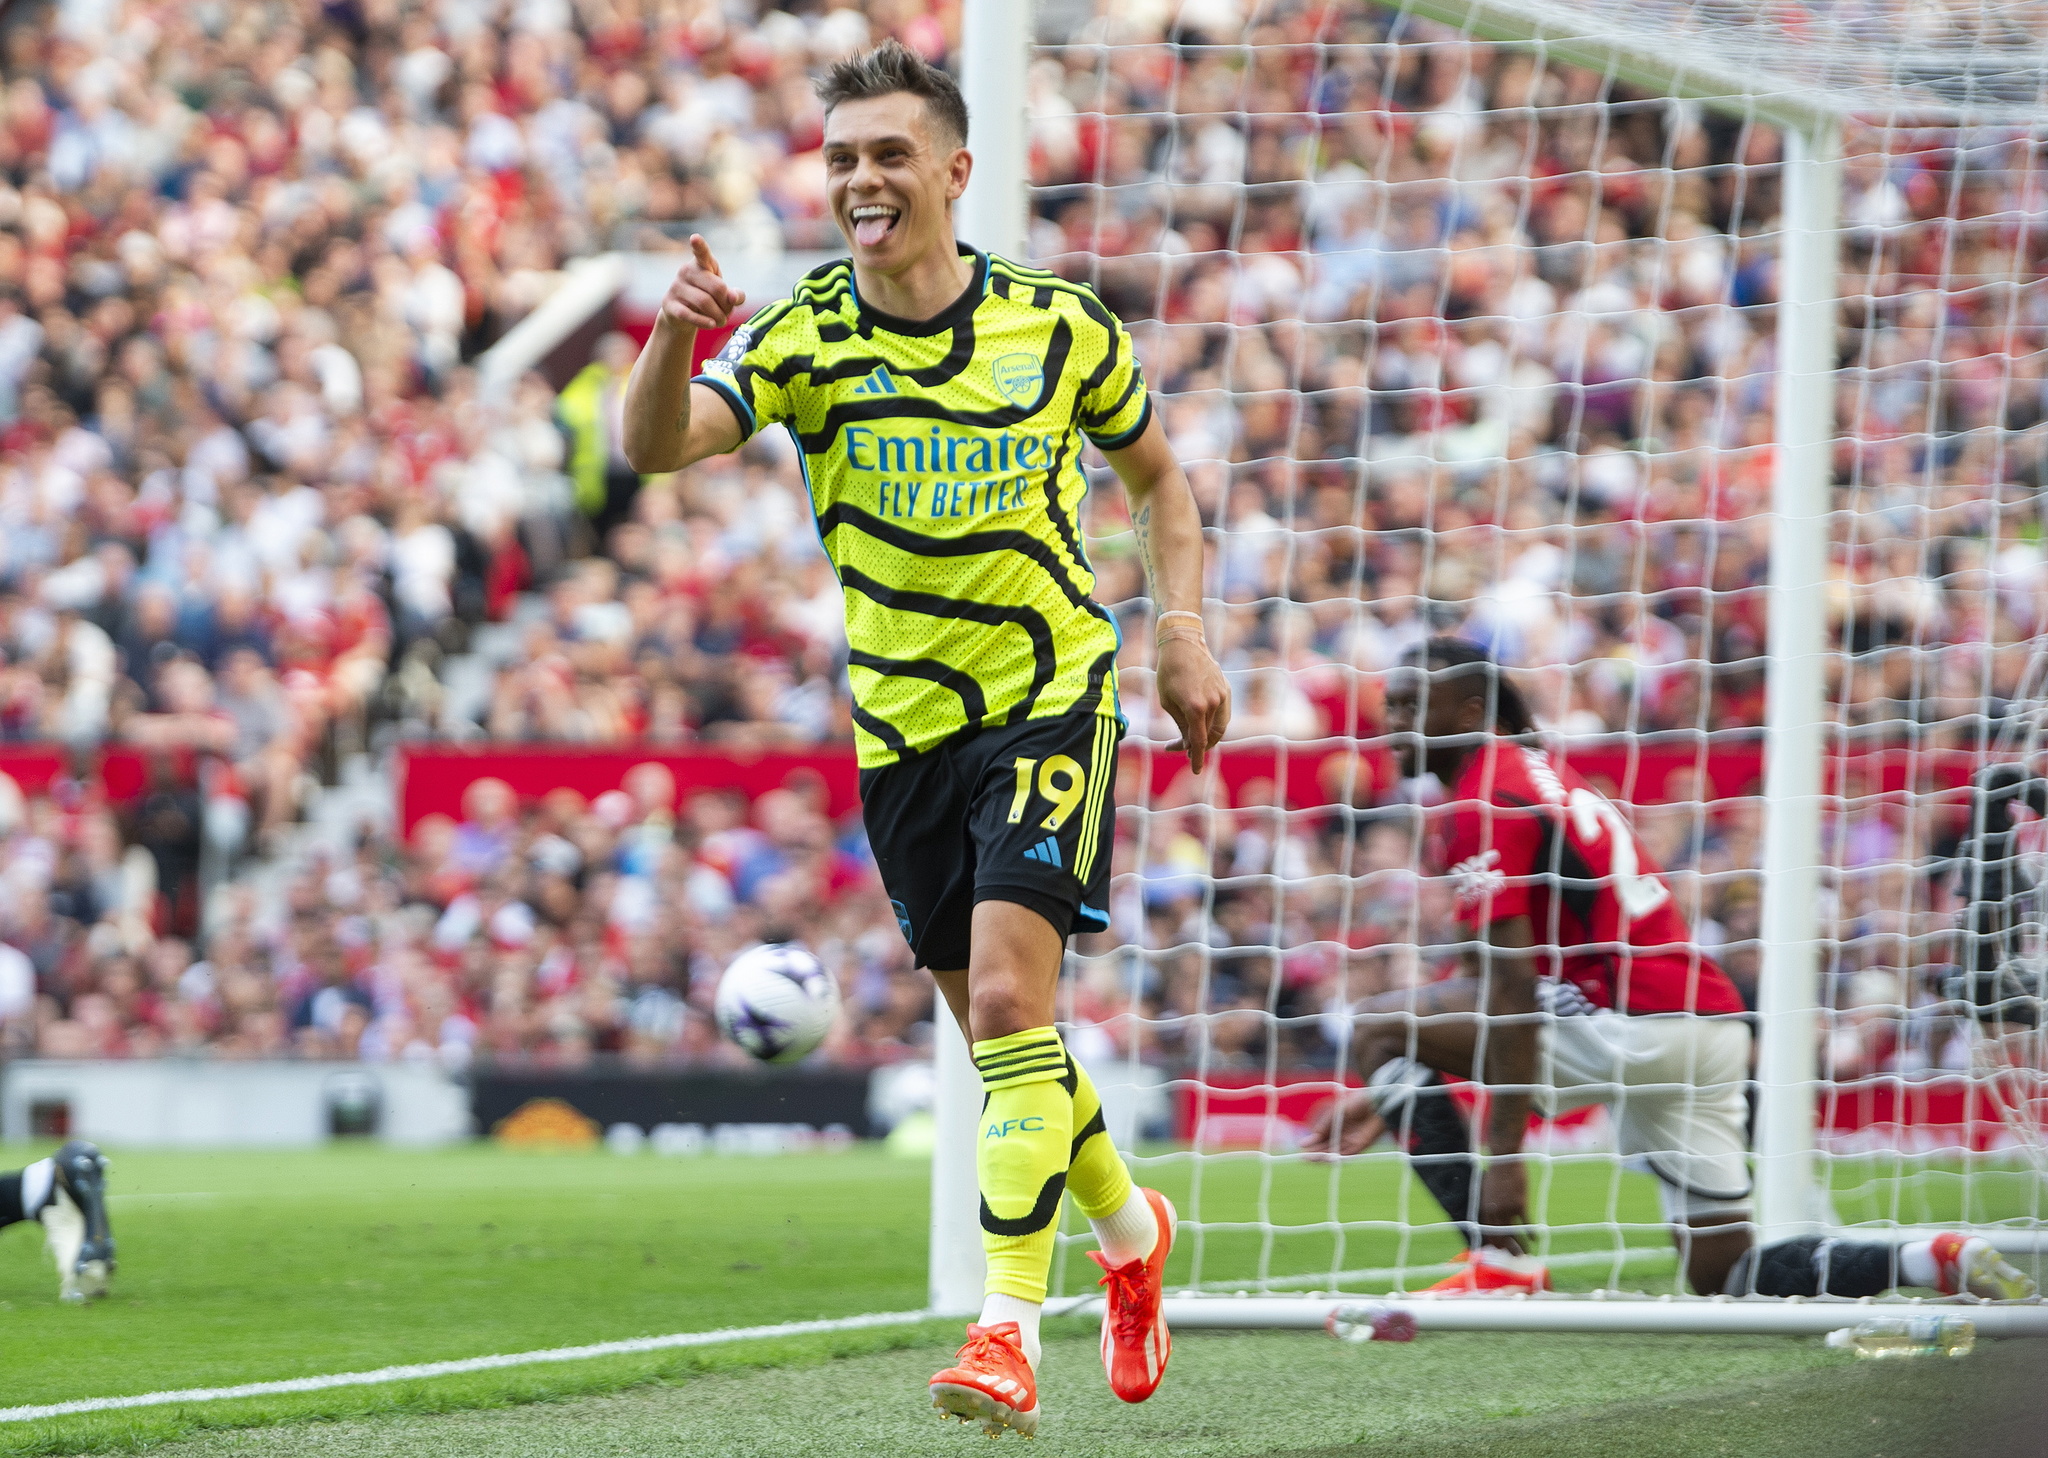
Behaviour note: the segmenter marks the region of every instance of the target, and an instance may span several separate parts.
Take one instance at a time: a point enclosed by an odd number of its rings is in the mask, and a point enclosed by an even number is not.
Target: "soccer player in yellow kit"
[[[933,1404],[992,1433],[1037,1430],[1038,1329],[1062,1193],[1071,1193],[1097,1235],[1107,1297],[1101,1348],[1112,1388],[1128,1402],[1151,1396],[1171,1352],[1159,1296],[1176,1216],[1163,1195],[1136,1187],[1104,1129],[1099,1098],[1054,1027],[1055,990],[1068,934],[1105,927],[1118,740],[1117,624],[1097,602],[1078,526],[1084,441],[1101,449],[1125,486],[1157,609],[1157,695],[1196,771],[1227,727],[1230,693],[1202,637],[1202,527],[1187,479],[1172,457],[1123,326],[1086,287],[955,242],[951,209],[970,177],[966,107],[953,80],[892,41],[834,67],[822,82],[829,201],[852,255],[805,276],[789,298],[760,310],[694,380],[688,372],[696,331],[724,327],[742,303],[700,237],[669,290],[627,390],[624,446],[636,470],[669,472],[734,449],[771,424],[786,427],[800,450],[819,534],[844,591],[865,824],[900,925],[968,1036],[985,1091],[977,1167],[988,1274],[986,1304],[952,1365],[931,1379]]]

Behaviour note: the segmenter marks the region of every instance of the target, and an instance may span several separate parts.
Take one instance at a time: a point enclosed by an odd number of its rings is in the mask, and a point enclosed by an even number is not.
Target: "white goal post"
[[[1783,10],[1727,0],[1400,0],[1386,46],[1481,42],[1529,49],[1543,68],[1570,67],[1597,78],[1569,103],[1603,113],[1617,88],[1730,119],[1743,140],[1768,131],[1780,146],[1775,236],[1759,231],[1762,215],[1743,218],[1743,232],[1707,241],[1727,252],[1731,275],[1745,250],[1771,245],[1775,252],[1775,340],[1769,412],[1768,577],[1764,584],[1763,711],[1760,741],[1762,828],[1755,880],[1760,885],[1755,1157],[1759,1240],[1845,1229],[1831,1202],[1832,1179],[1820,1150],[1823,1041],[1840,1019],[1824,988],[1823,947],[1840,945],[1826,918],[1848,866],[1832,837],[1843,835],[1842,789],[1830,782],[1830,751],[1853,738],[1848,698],[1863,659],[1845,669],[1837,463],[1844,452],[1843,411],[1860,421],[1861,401],[1838,401],[1846,129],[1995,129],[2000,137],[2038,132],[2048,94],[2048,43],[2022,23],[2025,6],[1984,0],[1982,11],[1954,10],[1951,30],[1929,40],[1880,37],[1823,0],[1806,7],[1804,28],[1787,21]],[[1040,112],[1060,68],[1034,70],[1034,54],[1085,44],[1114,50],[1120,35],[1117,6],[1058,5],[1059,16],[1080,21],[1074,35],[1044,36],[1026,0],[965,0],[961,73],[973,120],[974,174],[960,209],[959,232],[969,242],[1027,258],[1038,235],[1030,214],[1032,115]],[[1789,1300],[1627,1296],[1610,1291],[1514,1300],[1415,1301],[1418,1325],[1429,1329],[1818,1333],[1848,1323],[1840,1303]],[[1963,1158],[1960,1175],[1904,1157],[1872,1165],[1867,1202],[1877,1213],[1846,1225],[1868,1236],[1903,1239],[1930,1225],[1971,1224],[2012,1252],[2048,1251],[2042,1172],[2022,1159],[2012,1171]],[[1200,1191],[1208,1160],[1258,1161],[1251,1215],[1211,1221],[1188,1209],[1200,1239],[1240,1240],[1257,1252],[1235,1289],[1228,1274],[1171,1301],[1170,1318],[1179,1326],[1321,1327],[1331,1312],[1364,1298],[1339,1282],[1297,1295],[1308,1282],[1281,1275],[1276,1252],[1289,1236],[1268,1219],[1284,1149],[1205,1155],[1198,1133],[1189,1176]],[[941,1009],[936,1050],[938,1129],[932,1181],[930,1300],[935,1312],[972,1313],[981,1303],[981,1266],[972,1138],[981,1096],[965,1046]],[[1131,32],[1129,64],[1170,68],[1184,56],[1260,44],[1324,45],[1285,31],[1284,20],[1306,9],[1257,0],[1147,0],[1131,13],[1180,15],[1162,31]],[[1985,1335],[2048,1335],[2048,1307],[2037,1304],[1973,1308],[1972,1317]],[[1397,1294],[1431,1262],[1410,1256],[1410,1226],[1426,1213],[1410,1194],[1389,1218],[1370,1221],[1399,1242]],[[1140,1066],[1137,1034],[1095,1075],[1130,1131],[1143,1127],[1136,1086],[1112,1093],[1120,1069]],[[1128,976],[1133,988],[1155,974],[1148,949],[1126,946],[1081,958],[1104,979]],[[1612,1274],[1656,1240],[1653,1221],[1616,1215],[1611,1199],[1606,1221],[1615,1234]],[[1292,747],[1282,732],[1274,756],[1271,843],[1280,844],[1295,832],[1285,801]],[[1915,693],[1950,661],[1922,630],[1908,641]],[[1329,1213],[1300,1229],[1335,1235],[1340,1256],[1347,1230],[1369,1222],[1335,1213],[1339,1176],[1332,1175]],[[1908,822],[1939,797],[1918,782],[1916,760],[1899,795]],[[1258,521],[1259,550],[1290,554],[1285,538],[1296,522]],[[1050,1309],[1091,1310],[1078,1274],[1091,1268],[1079,1266]],[[1960,1190],[1957,1212],[1927,1215],[1926,1189]],[[1249,82],[1221,124],[1243,135],[1251,108]],[[1147,192],[1125,188],[1126,214],[1155,227]],[[1157,852],[1150,866],[1119,862],[1126,882],[1157,874],[1170,858]],[[1332,1277],[1367,1275],[1375,1293],[1387,1290],[1386,1271],[1359,1272],[1331,1259]],[[2006,1205],[1987,1218],[1974,1202],[1993,1180]],[[1228,584],[1213,588],[1211,634],[1228,609]],[[1271,933],[1275,966],[1290,951],[1276,910]],[[1168,120],[1164,148],[1191,148],[1177,118]],[[1280,1070],[1277,1038],[1270,1040],[1261,1067],[1270,1082]],[[1115,144],[1106,122],[1088,145],[1106,155]],[[1190,166],[1186,177],[1214,189],[1231,185]],[[1865,215],[1854,226],[1880,230],[1898,219]],[[1199,896],[1204,919],[1217,908],[1214,885]],[[1220,513],[1212,543],[1238,531]],[[1268,879],[1280,883],[1279,852],[1271,848]],[[1242,202],[1222,237],[1246,225]],[[1214,115],[1230,104],[1211,98],[1200,105]],[[2028,256],[2023,242],[2013,254],[2023,276]],[[1278,1018],[1278,992],[1269,992],[1268,1019]],[[1169,209],[1157,236],[1175,237]],[[1701,709],[1702,743],[1716,736]],[[1128,892],[1143,921],[1144,891]],[[1851,552],[1886,550],[1858,538]],[[1198,956],[1208,977],[1211,937]],[[1103,61],[1106,94],[1115,68]],[[1710,574],[1700,592],[1717,593]]]

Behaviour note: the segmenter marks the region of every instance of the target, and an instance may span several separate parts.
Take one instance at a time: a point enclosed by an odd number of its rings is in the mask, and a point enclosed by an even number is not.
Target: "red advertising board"
[[[2008,1148],[2017,1142],[1991,1081],[1954,1075],[1926,1079],[1876,1078],[1829,1088],[1822,1095],[1817,1136],[1823,1148],[1838,1155],[1878,1151],[1910,1154],[1961,1151],[1983,1152]],[[2021,1091],[2031,1096],[2029,1117],[2038,1122],[2048,1091],[2041,1074],[2014,1069],[1997,1086],[2008,1098]]]
[[[1371,803],[1385,800],[1394,778],[1392,761],[1383,740],[1293,742],[1259,739],[1223,745],[1211,757],[1220,791],[1199,798],[1234,807],[1275,804],[1274,790],[1285,790],[1278,803],[1297,810],[1344,802]],[[1760,792],[1762,751],[1753,744],[1722,744],[1704,753],[1696,746],[1601,743],[1566,745],[1565,760],[1611,798],[1639,804],[1661,804],[1676,799],[1726,799]],[[1158,747],[1126,744],[1122,754],[1119,789],[1143,783],[1153,797],[1164,796],[1187,771],[1186,757]]]
[[[65,771],[66,761],[63,751],[54,747],[38,745],[8,745],[0,748],[0,771],[13,780],[24,795],[34,796],[46,792],[51,782]]]
[[[1819,1105],[1817,1137],[1822,1148],[1833,1154],[1888,1152],[1914,1154],[1994,1151],[2011,1147],[2017,1141],[1985,1081],[1948,1076],[1921,1080],[1880,1078],[1824,1089]],[[1313,1119],[1341,1087],[1326,1071],[1280,1072],[1270,1081],[1261,1073],[1215,1073],[1206,1078],[1174,1081],[1175,1137],[1203,1148],[1251,1148],[1283,1153],[1298,1148]],[[1532,1118],[1530,1148],[1555,1152],[1604,1147],[1609,1137],[1605,1115],[1597,1106],[1570,1112],[1551,1122]],[[1468,1108],[1473,1101],[1465,1084],[1455,1091]],[[1350,1074],[1341,1086],[1356,1089],[1361,1079]],[[2036,1088],[2036,1097],[2048,1096],[2048,1088]]]
[[[1174,1081],[1175,1137],[1199,1148],[1250,1148],[1281,1152],[1298,1148],[1315,1116],[1341,1089],[1360,1087],[1361,1079],[1349,1074],[1341,1085],[1325,1071],[1292,1073],[1281,1071],[1269,1082],[1261,1075],[1212,1074],[1207,1080],[1186,1079]]]
[[[640,749],[627,745],[588,747],[504,743],[473,746],[436,743],[400,746],[397,758],[400,824],[406,835],[428,813],[459,817],[468,785],[485,777],[502,780],[527,802],[564,787],[588,797],[621,787],[625,774],[649,761],[667,766],[675,777],[680,800],[703,788],[736,787],[751,797],[811,775],[822,777],[832,816],[856,810],[858,773],[851,746],[751,753],[716,748]],[[1151,799],[1235,807],[1276,804],[1298,811],[1338,803],[1383,803],[1393,779],[1390,759],[1381,740],[1292,742],[1259,739],[1226,744],[1212,756],[1213,770],[1199,782],[1189,780],[1186,757],[1151,744],[1125,744],[1120,761],[1119,798],[1129,803],[1140,785]],[[1609,739],[1566,743],[1563,756],[1598,789],[1619,801],[1647,805],[1696,800],[1719,801],[1761,794],[1764,760],[1762,745],[1748,737],[1711,746]],[[1960,752],[1877,751],[1829,761],[1833,791],[1854,796],[1950,790],[1966,782],[1978,759]]]
[[[407,836],[424,815],[443,814],[460,819],[465,791],[476,779],[498,778],[528,803],[564,787],[588,798],[619,787],[633,767],[651,762],[666,766],[676,778],[679,801],[702,789],[732,787],[752,797],[801,777],[821,776],[834,817],[857,810],[858,772],[850,745],[751,754],[721,749],[639,750],[629,746],[583,747],[511,744],[455,745],[435,743],[400,746],[397,762],[400,825]],[[1324,741],[1298,745],[1259,740],[1224,746],[1212,756],[1214,781],[1186,788],[1185,798],[1235,807],[1281,804],[1290,809],[1307,809],[1345,801],[1373,803],[1383,800],[1392,781],[1390,761],[1380,744]],[[1618,797],[1649,804],[1701,792],[1716,800],[1756,792],[1761,752],[1746,746],[1721,747],[1702,759],[1697,750],[1652,746],[1629,749],[1600,747],[1570,749],[1569,760],[1601,788]],[[1121,756],[1119,782],[1122,797],[1141,784],[1154,799],[1168,795],[1187,774],[1186,757],[1155,746],[1126,744]]]
[[[61,747],[39,744],[0,745],[0,773],[12,779],[25,796],[46,794],[54,781],[72,770],[71,756]],[[152,774],[150,757],[137,750],[117,745],[108,747],[79,767],[96,775],[102,792],[108,800],[118,804],[136,800],[148,789]],[[194,768],[194,757],[186,750],[169,755],[172,772],[188,783]]]
[[[1362,1086],[1356,1074],[1346,1076],[1341,1085],[1326,1071],[1282,1071],[1271,1080],[1258,1073],[1215,1073],[1206,1078],[1174,1081],[1175,1136],[1199,1148],[1246,1148],[1278,1153],[1299,1149],[1316,1115],[1343,1089]],[[1571,1111],[1553,1120],[1530,1118],[1530,1149],[1560,1152],[1604,1147],[1609,1139],[1604,1111],[1594,1107]],[[1475,1101],[1470,1085],[1456,1084],[1452,1094],[1469,1109]]]
[[[465,793],[477,780],[495,779],[507,784],[522,802],[530,803],[563,788],[589,799],[622,788],[630,771],[649,763],[665,767],[674,778],[678,806],[702,790],[737,789],[750,798],[783,787],[823,787],[828,813],[837,818],[858,809],[857,768],[851,750],[778,751],[747,754],[726,750],[645,750],[504,744],[462,745],[402,745],[395,756],[399,822],[406,837],[429,814],[462,820]]]

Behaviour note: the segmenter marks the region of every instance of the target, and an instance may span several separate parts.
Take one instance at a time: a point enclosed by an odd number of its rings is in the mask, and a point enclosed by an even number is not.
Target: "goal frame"
[[[1542,0],[1405,0],[1404,10],[1477,39],[1534,50],[1539,56],[1778,129],[1784,140],[1774,425],[1775,453],[1767,608],[1764,814],[1755,1161],[1759,1241],[1826,1232],[1835,1223],[1816,1170],[1822,858],[1831,450],[1836,401],[1835,345],[1843,191],[1842,126],[1850,111],[1825,91],[1721,66],[1709,55],[1601,25],[1597,36]],[[975,113],[974,170],[958,211],[962,238],[1022,257],[1028,225],[1028,135],[1025,66],[1035,35],[1033,0],[964,0],[961,81]],[[1601,1296],[1404,1302],[1423,1329],[1813,1333],[1844,1325],[1859,1303],[1766,1299]],[[981,1093],[964,1040],[950,1017],[935,1018],[936,1143],[933,1154],[929,1300],[936,1314],[973,1314],[981,1305],[983,1266],[977,1221],[974,1124]],[[1168,1318],[1182,1327],[1319,1328],[1338,1309],[1366,1298],[1241,1295],[1234,1297],[1173,1297]],[[1986,1335],[2048,1335],[2048,1305],[1973,1309],[1972,1318]],[[2041,1232],[1989,1232],[2008,1248],[2042,1249]],[[1101,1309],[1092,1297],[1067,1297],[1048,1308],[1083,1315]],[[1887,1300],[1886,1312],[1910,1311],[1922,1303]],[[1900,1238],[1910,1233],[1873,1231],[1869,1238]]]

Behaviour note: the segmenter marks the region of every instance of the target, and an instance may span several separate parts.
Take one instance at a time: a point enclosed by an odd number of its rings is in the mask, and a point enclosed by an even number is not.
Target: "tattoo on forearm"
[[[1156,597],[1163,590],[1155,564],[1151,531],[1152,507],[1149,503],[1138,508],[1133,515],[1133,524],[1149,586]]]

